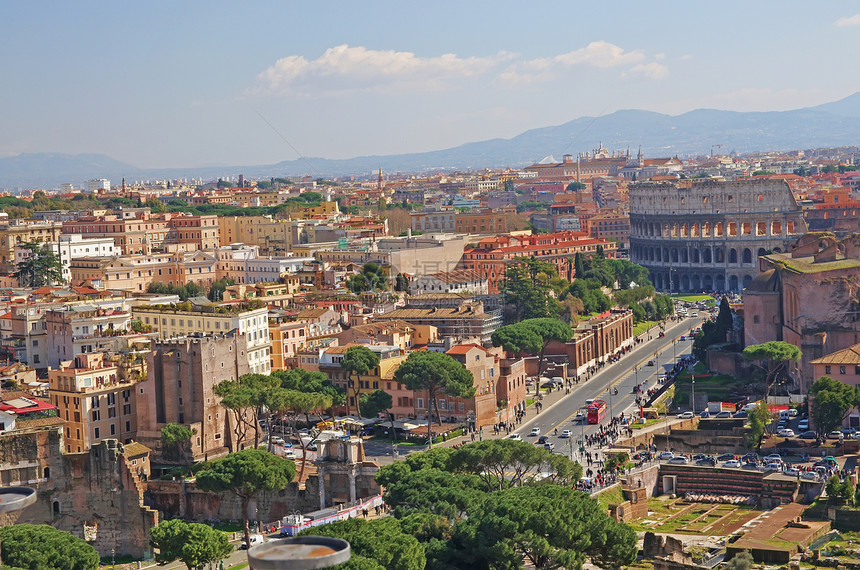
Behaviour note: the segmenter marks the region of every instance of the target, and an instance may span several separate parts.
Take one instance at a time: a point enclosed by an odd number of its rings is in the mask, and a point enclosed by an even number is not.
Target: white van
[[[782,420],[786,420],[790,418],[791,414],[790,415],[791,410],[780,410],[779,415],[779,419]]]
[[[759,406],[759,402],[751,402],[753,403],[746,404],[743,408],[744,411],[750,412],[754,410]]]
[[[265,537],[261,534],[253,534],[249,536],[250,547],[252,547],[265,543],[266,541]],[[243,541],[239,549],[246,550],[249,548],[249,545]]]

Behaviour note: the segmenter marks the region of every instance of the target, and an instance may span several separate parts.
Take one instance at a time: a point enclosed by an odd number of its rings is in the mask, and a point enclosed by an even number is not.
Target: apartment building
[[[44,323],[47,366],[56,367],[80,354],[96,353],[127,348],[130,341],[129,337],[146,338],[131,331],[131,313],[121,309],[100,308],[84,304],[77,304],[51,308],[44,311]]]
[[[194,307],[187,303],[173,305],[139,305],[132,309],[133,319],[139,321],[144,325],[151,325],[160,339],[198,335],[219,335],[235,330],[246,339],[243,351],[250,372],[268,374],[271,370],[271,342],[268,326],[268,311],[266,307],[250,306],[241,304],[215,307]]]
[[[218,248],[216,255],[218,260],[218,279],[232,279],[238,284],[278,283],[282,274],[295,273],[305,264],[314,261],[313,258],[291,257],[265,257],[260,255],[260,248],[256,246],[249,246],[238,244]]]
[[[152,283],[161,283],[175,285],[194,283],[203,287],[208,287],[218,279],[218,260],[211,252],[195,251],[191,252],[140,254],[108,258],[84,257],[72,259],[69,266],[72,284],[90,283],[94,286],[107,289],[143,292]]]
[[[225,247],[234,244],[242,244],[258,247],[267,254],[278,252],[289,252],[294,241],[293,236],[293,224],[288,220],[274,219],[270,216],[225,216],[219,218],[220,226],[220,246]]]
[[[243,448],[250,441],[253,446],[253,434],[244,439],[235,430],[236,426],[233,414],[220,405],[221,400],[214,392],[214,387],[221,382],[238,380],[241,376],[252,372],[247,359],[246,337],[233,331],[225,334],[177,338],[155,342],[151,351],[147,356],[147,379],[137,385],[139,427],[136,440],[153,449],[164,460],[164,449],[161,440],[161,429],[169,423],[176,423],[189,427],[194,432],[190,445],[190,459],[194,461],[211,460]]]
[[[477,212],[457,213],[455,217],[456,232],[468,234],[486,234],[507,233],[506,213],[489,210],[483,210]]]
[[[39,370],[44,370],[49,364],[49,351],[45,318],[46,311],[57,305],[42,303],[11,304],[9,311],[0,316],[0,347],[9,359],[28,364]]]
[[[63,444],[67,453],[78,453],[85,452],[105,439],[114,439],[128,443],[135,437],[137,429],[136,389],[135,381],[120,379],[117,366],[105,362],[103,353],[77,355],[73,360],[62,361],[58,368],[49,371],[49,390],[51,402],[56,406],[63,423]]]
[[[271,351],[270,364],[271,370],[286,370],[293,367],[297,354],[304,346],[308,340],[310,332],[309,323],[303,320],[297,320],[274,311],[269,313],[269,333],[271,341]]]
[[[15,262],[15,246],[35,242],[48,243],[58,241],[60,236],[63,232],[63,227],[61,223],[30,220],[8,220],[0,224],[0,273],[7,274],[14,273],[17,269]]]

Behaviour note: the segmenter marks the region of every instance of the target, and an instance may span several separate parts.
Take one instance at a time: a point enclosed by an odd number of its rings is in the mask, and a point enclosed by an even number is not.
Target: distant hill
[[[55,187],[64,182],[79,184],[87,179],[105,177],[117,184],[123,175],[127,180],[191,178],[213,179],[220,176],[244,174],[247,178],[279,176],[328,176],[365,175],[380,167],[389,172],[418,172],[459,169],[528,166],[548,155],[573,154],[596,147],[599,140],[608,149],[629,149],[633,154],[641,147],[644,154],[649,157],[702,155],[710,153],[713,145],[721,145],[722,152],[746,152],[860,145],[860,92],[841,100],[807,108],[781,112],[737,112],[701,109],[675,116],[640,110],[622,110],[600,117],[581,117],[560,125],[529,130],[511,139],[494,139],[464,144],[454,148],[429,152],[380,156],[366,156],[337,160],[310,157],[304,160],[283,161],[272,165],[202,167],[198,168],[144,170],[103,155],[26,154],[0,160],[0,187],[45,188]]]

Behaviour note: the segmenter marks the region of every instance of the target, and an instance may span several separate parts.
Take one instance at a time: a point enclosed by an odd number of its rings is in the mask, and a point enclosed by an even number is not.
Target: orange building
[[[111,237],[124,255],[135,254],[148,254],[158,250],[190,251],[216,248],[219,244],[219,234],[218,217],[214,215],[196,215],[171,213],[151,214],[146,208],[129,213],[82,216],[75,220],[66,221],[62,223],[63,234],[82,234],[85,238],[102,237]]]
[[[490,293],[499,293],[499,284],[504,278],[506,267],[517,259],[525,257],[550,262],[556,265],[559,275],[573,280],[573,264],[572,260],[577,252],[588,256],[596,254],[598,246],[602,246],[605,257],[615,258],[617,254],[617,245],[613,242],[601,239],[595,239],[585,233],[564,231],[555,233],[517,236],[506,235],[484,238],[476,246],[465,249],[459,268],[476,270],[488,280]]]

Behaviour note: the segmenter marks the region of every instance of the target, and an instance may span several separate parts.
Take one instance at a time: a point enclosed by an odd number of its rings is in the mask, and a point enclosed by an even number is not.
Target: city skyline
[[[623,13],[612,13],[606,5],[521,5],[507,2],[405,6],[395,3],[306,5],[259,2],[238,9],[226,3],[200,3],[131,5],[55,4],[48,10],[10,3],[1,9],[10,28],[0,44],[9,57],[0,66],[9,86],[2,95],[4,134],[0,139],[0,158],[33,152],[99,153],[146,168],[272,163],[307,156],[338,158],[430,151],[493,138],[510,138],[527,130],[634,107],[674,115],[702,107],[739,111],[787,110],[834,101],[860,90],[860,81],[844,72],[843,57],[860,47],[860,12],[849,2],[829,3],[810,13],[798,2],[780,3],[778,12],[769,4],[727,3],[720,12],[698,5],[653,4],[624,6]]]

